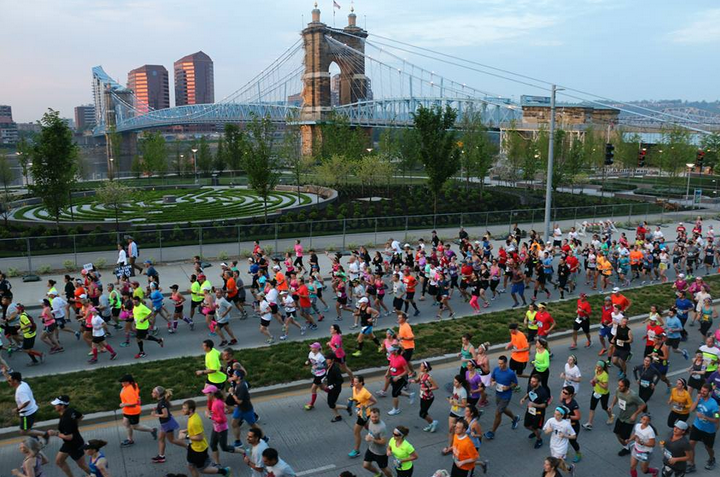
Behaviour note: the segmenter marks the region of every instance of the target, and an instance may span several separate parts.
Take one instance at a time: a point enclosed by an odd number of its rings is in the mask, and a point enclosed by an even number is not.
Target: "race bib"
[[[593,396],[595,399],[599,399],[603,396],[602,395],[596,392],[593,392]]]
[[[649,453],[647,452],[640,452],[635,449],[634,456],[638,460],[643,462],[647,462],[649,459]]]
[[[669,460],[670,459],[673,457],[671,452],[669,450],[665,449],[664,448],[663,453],[664,457]]]
[[[650,386],[650,382],[647,380],[640,380],[640,385],[643,387],[648,387]]]
[[[542,321],[538,321],[537,324],[538,327],[541,328],[543,327],[543,323]]]
[[[626,401],[622,399],[619,399],[618,401],[618,405],[621,410],[624,411],[625,411],[627,406],[626,405]]]
[[[674,403],[672,406],[673,411],[680,412],[681,412],[685,409],[684,408],[681,404],[678,403]]]
[[[534,407],[528,407],[528,413],[533,416],[535,416],[537,413],[537,409]]]
[[[338,292],[337,293],[337,297],[342,297],[342,293]]]
[[[616,338],[616,345],[619,347],[621,347],[625,345],[625,341],[623,340],[617,340]]]
[[[495,387],[497,392],[505,392],[504,385],[497,383]]]
[[[577,316],[575,320],[576,323],[581,324],[582,324],[583,319],[579,316]]]
[[[691,378],[697,380],[701,379],[701,375],[699,374],[691,374]]]

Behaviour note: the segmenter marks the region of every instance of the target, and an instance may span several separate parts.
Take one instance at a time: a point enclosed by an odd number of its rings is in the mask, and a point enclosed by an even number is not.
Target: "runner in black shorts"
[[[69,456],[85,474],[90,474],[90,470],[85,460],[85,454],[83,448],[85,442],[79,431],[79,422],[83,416],[81,412],[69,407],[70,399],[68,395],[62,395],[54,399],[51,403],[55,408],[56,412],[60,413],[60,418],[57,430],[49,430],[47,435],[57,437],[63,442],[55,458],[55,463],[66,475],[73,475],[66,461]]]

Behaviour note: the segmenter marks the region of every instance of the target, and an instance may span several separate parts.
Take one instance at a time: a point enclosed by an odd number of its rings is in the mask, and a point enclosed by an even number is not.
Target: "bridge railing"
[[[455,238],[459,226],[464,226],[473,237],[480,237],[488,231],[495,237],[505,236],[514,224],[528,232],[533,229],[543,231],[544,209],[517,209],[491,212],[474,212],[446,214],[356,218],[298,222],[284,222],[203,226],[159,226],[155,228],[117,232],[100,230],[66,235],[28,236],[0,239],[0,269],[6,272],[10,269],[27,271],[74,270],[86,263],[92,262],[98,265],[114,265],[117,255],[117,245],[126,233],[132,234],[141,249],[141,259],[162,262],[185,261],[195,255],[224,259],[249,256],[253,240],[259,240],[276,254],[292,250],[295,239],[301,239],[306,250],[314,247],[320,250],[349,250],[361,245],[382,246],[390,237],[411,243],[421,236],[429,238],[431,230],[437,230],[440,237]],[[602,219],[609,219],[633,230],[640,220],[646,220],[653,214],[651,224],[660,223],[669,219],[660,205],[652,203],[632,203],[616,205],[557,208],[552,210],[552,221],[560,222],[564,231],[585,221],[592,222]],[[691,214],[698,213],[689,211],[684,218],[688,221]]]

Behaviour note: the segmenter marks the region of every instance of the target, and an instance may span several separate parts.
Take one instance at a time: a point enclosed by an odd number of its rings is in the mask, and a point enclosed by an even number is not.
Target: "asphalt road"
[[[360,477],[372,475],[361,468],[360,459],[351,459],[346,455],[352,448],[352,421],[346,417],[339,423],[330,423],[331,414],[321,396],[314,411],[305,411],[301,408],[308,398],[308,390],[259,398],[253,402],[261,418],[260,424],[270,437],[270,443],[299,475],[318,477],[337,477],[343,470],[349,470]],[[408,439],[415,447],[419,455],[414,476],[429,477],[438,469],[449,470],[452,464],[451,458],[441,456],[441,450],[446,441],[448,405],[444,401],[445,393],[443,387],[457,371],[457,365],[453,363],[436,367],[433,373],[441,388],[430,411],[441,423],[436,434],[422,432],[425,422],[418,417],[419,404],[410,406],[405,398],[401,400],[402,413],[396,416],[386,415],[392,404],[390,397],[378,399],[385,423],[390,427],[403,424],[411,430]],[[157,453],[156,445],[148,434],[137,434],[135,447],[121,448],[118,444],[125,434],[118,423],[111,422],[81,428],[84,439],[99,438],[109,442],[105,450],[113,477],[156,477],[171,473],[186,473],[184,451],[168,445],[168,461],[164,464],[151,464],[149,459]],[[493,441],[483,440],[481,456],[491,462],[488,475],[515,477],[540,475],[543,459],[549,455],[549,440],[538,450],[533,448],[534,440],[526,439],[528,431],[521,427],[512,431],[509,419],[505,418]],[[629,458],[616,455],[620,448],[610,426],[605,425],[604,412],[596,416],[594,431],[581,430],[579,437],[583,459],[577,466],[577,476],[613,477],[629,474]],[[578,400],[584,419],[589,409],[590,389],[588,381],[597,358],[598,344],[589,349],[581,348],[575,351],[583,376]],[[551,365],[550,387],[557,401],[561,385],[559,375],[569,354],[569,338],[551,342],[555,355]],[[660,383],[658,389],[649,402],[659,434],[666,438],[668,431],[666,420],[669,410],[666,404],[665,384]],[[5,476],[23,460],[17,450],[19,439],[0,441],[0,476]],[[250,476],[249,470],[237,455],[221,454],[221,463],[234,467],[234,476]],[[672,355],[670,366],[670,376],[686,376],[686,361],[679,355]],[[717,471],[707,471],[702,468],[707,458],[705,450],[698,447],[698,476],[717,475]],[[484,431],[492,424],[494,407],[491,403],[480,421]],[[44,467],[44,477],[61,477],[62,473],[53,463]],[[520,394],[514,394],[510,409],[519,416],[524,412],[519,404]],[[54,438],[45,450],[52,461],[60,443]],[[642,344],[638,341],[634,347],[636,356],[629,364],[636,365],[642,352]],[[370,379],[367,387],[374,392],[381,387],[380,379]],[[655,450],[650,463],[657,467],[660,463],[661,451]],[[696,333],[691,333],[688,349],[697,344]],[[617,378],[617,369],[611,369],[611,383],[614,388]],[[346,384],[339,402],[343,402],[350,394]],[[147,417],[142,422],[155,426],[155,419]],[[498,353],[491,353],[491,362],[495,363]],[[211,430],[208,421],[204,418],[206,431]],[[632,327],[639,333],[641,325],[637,324]],[[73,466],[74,475],[79,475],[79,470]]]

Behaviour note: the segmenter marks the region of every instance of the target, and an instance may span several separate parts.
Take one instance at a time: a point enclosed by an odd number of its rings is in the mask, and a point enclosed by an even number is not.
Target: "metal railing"
[[[361,245],[374,245],[387,240],[387,232],[392,232],[398,240],[411,241],[415,238],[413,231],[422,231],[426,234],[433,230],[454,229],[464,226],[470,230],[471,235],[480,235],[491,229],[494,236],[504,234],[517,222],[523,230],[541,229],[544,210],[538,208],[485,212],[473,212],[450,214],[357,218],[298,222],[285,222],[280,218],[277,222],[193,227],[170,226],[114,232],[97,230],[84,233],[65,235],[29,236],[0,239],[0,265],[8,268],[7,260],[27,259],[27,271],[33,271],[33,261],[40,265],[52,255],[56,265],[61,257],[67,268],[75,268],[87,259],[88,252],[98,254],[107,263],[114,263],[116,247],[125,234],[131,234],[145,253],[141,253],[143,259],[152,258],[160,262],[186,259],[193,255],[208,256],[234,255],[249,256],[252,241],[259,240],[274,253],[281,253],[292,249],[293,240],[300,237],[306,249],[346,250]],[[660,220],[665,212],[661,205],[652,203],[632,203],[626,204],[557,208],[552,210],[552,221],[593,222],[599,219],[610,219],[616,222],[629,222],[646,219],[649,214],[660,213]]]

